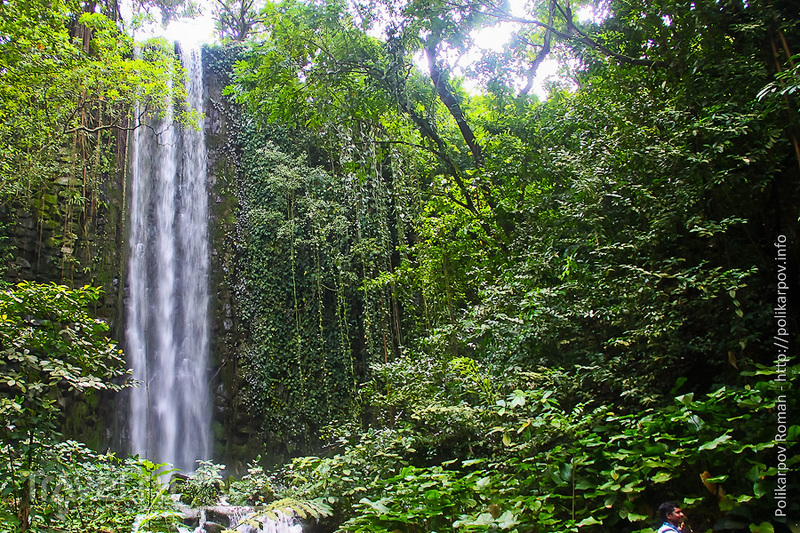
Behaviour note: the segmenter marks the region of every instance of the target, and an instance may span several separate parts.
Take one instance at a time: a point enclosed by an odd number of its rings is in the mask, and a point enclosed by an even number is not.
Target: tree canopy
[[[162,107],[172,91],[166,72],[180,73],[173,56],[161,48],[150,47],[144,58],[132,58],[132,41],[106,16],[86,10],[79,2],[14,2],[4,3],[0,16],[0,28],[2,55],[0,86],[0,137],[2,144],[0,164],[4,200],[34,195],[50,180],[84,180],[100,172],[98,157],[107,158],[108,144],[102,141],[103,131],[124,130],[139,125],[141,117],[131,117],[133,103],[139,99],[158,109]],[[74,176],[66,171],[78,166]]]
[[[742,416],[756,425],[768,423],[770,408],[760,402],[777,394],[765,377],[775,358],[769,346],[776,238],[797,235],[798,179],[796,70],[797,24],[787,3],[753,5],[740,2],[610,2],[592,5],[550,1],[514,5],[490,2],[272,3],[262,12],[265,28],[244,50],[227,93],[246,108],[245,161],[275,160],[275,147],[316,167],[315,186],[293,189],[293,202],[267,219],[250,219],[245,240],[268,231],[278,219],[290,230],[270,236],[270,246],[293,245],[291,272],[295,332],[302,339],[329,322],[310,320],[297,302],[324,302],[325,293],[360,313],[334,322],[349,340],[341,356],[325,352],[343,363],[345,377],[364,384],[349,410],[303,410],[303,422],[313,429],[331,421],[337,455],[296,461],[289,483],[304,481],[304,495],[337,497],[351,531],[497,528],[522,531],[586,528],[642,529],[655,501],[683,492],[709,528],[720,512],[747,513],[768,520],[768,499],[753,481],[752,463],[768,465],[769,436],[754,429],[742,440],[718,426],[741,405],[762,405],[766,410]],[[548,55],[561,59],[567,83],[553,85],[544,103],[530,94],[530,76]],[[484,51],[465,69],[457,61],[475,52],[475,32],[486,27],[500,27],[512,35],[501,52]],[[297,412],[281,403],[293,393],[274,388],[244,388],[253,406],[271,404],[270,414]],[[246,164],[242,183],[266,184],[284,172]],[[280,360],[255,341],[243,356],[257,367]],[[679,436],[667,428],[681,420],[699,420],[704,429]],[[599,448],[610,428],[631,446]],[[750,460],[723,467],[728,452],[752,450]],[[262,287],[281,283],[253,270],[247,277]],[[281,382],[280,365],[257,378]],[[263,203],[252,198],[244,212],[260,215]],[[354,410],[365,431],[345,425]],[[293,209],[302,204],[328,206],[312,213]],[[481,91],[466,90],[465,77],[478,80]],[[324,473],[333,470],[342,481],[326,485]],[[242,263],[262,268],[259,251]],[[584,7],[594,8],[594,19],[577,16]],[[320,217],[325,212],[344,213],[344,220]],[[363,460],[384,449],[386,459]],[[337,241],[316,239],[335,230]],[[634,432],[642,431],[640,445],[631,445]],[[641,463],[624,466],[628,452]],[[502,420],[511,413],[521,414],[515,423]],[[696,451],[683,456],[681,441]],[[665,457],[640,465],[649,454]],[[303,131],[302,141],[286,132]]]

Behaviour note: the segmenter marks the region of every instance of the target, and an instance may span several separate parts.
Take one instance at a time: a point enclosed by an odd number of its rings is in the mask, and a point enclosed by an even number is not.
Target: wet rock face
[[[203,530],[208,533],[222,533],[226,528],[218,523],[212,522],[206,522],[203,526]]]
[[[245,508],[228,506],[215,506],[198,508],[180,507],[180,510],[185,517],[182,521],[186,528],[181,528],[182,531],[190,531],[195,533],[224,531],[226,529],[235,528],[239,523],[242,517],[253,510],[249,508]]]
[[[235,297],[241,273],[237,271],[239,248],[236,241],[237,215],[240,209],[238,197],[238,165],[241,154],[238,137],[241,118],[240,110],[223,92],[238,56],[235,47],[205,46],[203,50],[204,81],[206,99],[204,104],[209,195],[209,239],[211,303],[210,309],[211,345],[209,365],[210,369],[213,412],[212,428],[214,436],[213,456],[216,461],[226,464],[232,474],[246,473],[247,464],[260,454],[264,454],[263,439],[253,438],[258,432],[258,422],[250,417],[239,393],[244,383],[237,360],[236,347],[242,345],[248,335],[241,323]]]
[[[219,533],[226,530],[231,530],[241,533],[255,533],[259,532],[282,533],[303,533],[303,527],[295,517],[291,517],[279,512],[275,512],[276,520],[261,516],[256,508],[239,506],[219,505],[199,508],[182,507],[178,508],[184,516],[183,527],[179,528],[180,533]],[[260,527],[254,527],[252,523],[256,524]]]

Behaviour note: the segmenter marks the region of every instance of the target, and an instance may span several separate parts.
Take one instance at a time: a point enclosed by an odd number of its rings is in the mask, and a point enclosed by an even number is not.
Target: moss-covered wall
[[[3,245],[8,254],[4,259],[5,280],[13,284],[25,280],[61,283],[75,288],[86,284],[103,287],[104,295],[94,310],[99,318],[106,320],[111,328],[112,334],[116,339],[121,316],[119,284],[122,274],[122,256],[124,213],[124,163],[127,149],[126,132],[118,131],[103,141],[108,158],[114,161],[113,166],[98,173],[96,178],[80,180],[71,175],[74,163],[67,154],[61,162],[63,174],[34,196],[0,208],[0,219],[6,239]]]
[[[75,287],[90,285],[102,287],[104,293],[93,309],[95,315],[109,324],[111,338],[120,339],[122,316],[121,281],[123,277],[123,245],[125,198],[125,164],[127,145],[127,131],[108,131],[98,139],[109,163],[76,179],[77,154],[64,150],[57,177],[42,190],[31,196],[0,207],[0,232],[4,238],[2,242],[4,280],[10,283],[25,281],[53,282]],[[112,442],[114,434],[108,421],[113,419],[113,400],[101,395],[87,397],[76,395],[62,399],[66,407],[62,428],[66,436],[82,441],[96,449],[104,448]]]
[[[247,463],[263,451],[263,444],[256,438],[256,432],[239,395],[240,383],[236,348],[242,341],[243,334],[238,317],[235,294],[238,279],[237,262],[236,216],[238,208],[237,194],[240,151],[238,141],[241,115],[237,106],[222,94],[240,49],[235,46],[211,46],[203,48],[204,82],[206,89],[205,120],[211,219],[209,231],[211,260],[211,325],[212,329],[211,358],[211,387],[213,406],[214,460],[226,464],[232,472],[243,472]]]

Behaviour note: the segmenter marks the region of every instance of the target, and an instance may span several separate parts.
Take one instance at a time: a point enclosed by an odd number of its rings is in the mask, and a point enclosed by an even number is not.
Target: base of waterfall
[[[274,510],[267,513],[260,509],[251,507],[223,505],[194,508],[187,506],[178,506],[178,512],[183,516],[180,520],[182,524],[176,527],[175,533],[221,533],[225,532],[248,533],[303,533],[303,527],[295,515],[288,515],[279,510]],[[132,529],[132,533],[145,533],[147,529],[140,529],[141,520],[137,520]]]
[[[271,513],[273,517],[259,516],[259,512],[255,508],[232,506],[215,506],[197,509],[186,509],[182,511],[186,517],[185,523],[189,527],[177,529],[181,533],[220,533],[224,531],[235,531],[239,533],[254,533],[258,532],[279,533],[302,533],[302,527],[296,520],[294,516],[290,516],[278,511]]]

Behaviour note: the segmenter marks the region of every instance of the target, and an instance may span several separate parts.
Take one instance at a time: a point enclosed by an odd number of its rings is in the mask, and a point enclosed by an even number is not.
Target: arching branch
[[[456,122],[463,138],[470,150],[476,168],[482,168],[484,164],[484,159],[481,146],[467,122],[460,105],[454,95],[447,82],[446,76],[438,65],[437,56],[438,40],[431,36],[426,44],[425,49],[426,55],[429,65],[430,76],[439,97],[446,107]]]
[[[549,54],[551,49],[551,42],[553,33],[552,28],[555,9],[555,2],[550,2],[549,6],[548,21],[548,27],[545,32],[542,49],[538,53],[531,66],[526,74],[526,85],[520,92],[520,96],[526,96],[530,91],[532,89],[534,80],[539,67]]]

